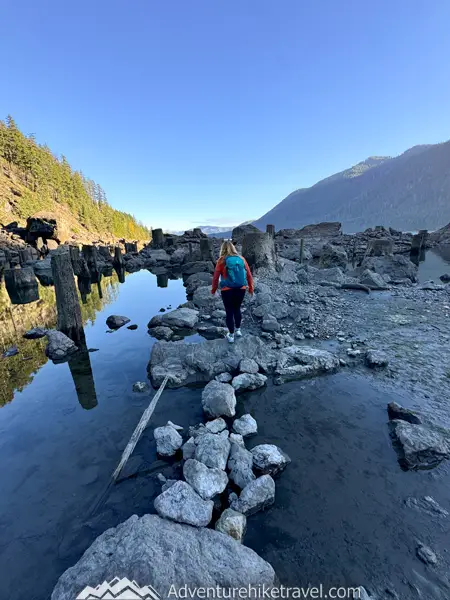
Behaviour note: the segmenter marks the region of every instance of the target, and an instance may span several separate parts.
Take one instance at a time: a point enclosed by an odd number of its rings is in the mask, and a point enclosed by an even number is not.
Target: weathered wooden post
[[[266,233],[267,233],[272,236],[270,237],[275,237],[275,226],[272,224],[267,224],[266,227]]]
[[[157,228],[159,229],[153,229],[152,234],[152,246],[155,248],[163,248],[165,244],[165,239],[163,231],[161,228]]]
[[[301,238],[300,241],[300,264],[303,264],[304,260],[304,238]]]
[[[92,245],[83,245],[82,250],[83,256],[86,262],[89,272],[92,283],[96,283],[99,279],[100,272],[98,267],[97,252],[97,248]]]
[[[91,285],[91,281],[90,276],[85,277],[86,276],[81,276],[81,275],[77,277],[77,281],[78,287],[81,297],[83,304],[87,304],[87,295],[91,293],[92,290]]]
[[[209,238],[200,238],[200,252],[202,261],[210,261],[214,262],[213,241]]]
[[[112,257],[108,246],[99,246],[98,250],[100,257],[104,259],[107,263],[112,263]]]
[[[5,285],[12,304],[27,304],[39,300],[39,289],[37,280],[34,271],[32,267],[23,267],[18,269],[7,269],[4,271]]]
[[[20,265],[24,265],[28,262],[32,262],[38,259],[34,258],[33,252],[31,247],[25,247],[27,248],[20,249],[19,251]]]
[[[124,264],[123,256],[121,250],[122,249],[118,246],[117,245],[114,249],[114,256],[113,263],[115,268],[117,269],[119,268],[123,268]]]
[[[261,267],[271,268],[275,268],[276,258],[274,242],[274,239],[267,233],[258,232],[245,235],[242,244],[242,253],[249,265],[253,269],[257,269]]]
[[[80,305],[75,283],[70,254],[66,249],[62,249],[53,253],[51,259],[51,264],[55,290],[57,310],[57,328],[73,340],[79,346],[85,339]]]
[[[123,266],[121,267],[115,267],[115,271],[116,271],[118,277],[119,283],[124,283],[125,281],[125,270]]]
[[[72,268],[75,276],[78,276],[87,271],[87,266],[85,260],[81,257],[80,250],[79,246],[69,245],[68,247],[71,260]]]

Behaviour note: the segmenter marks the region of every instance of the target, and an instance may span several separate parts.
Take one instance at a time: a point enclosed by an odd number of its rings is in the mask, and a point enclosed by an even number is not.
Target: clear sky
[[[259,217],[293,190],[310,185],[371,155],[396,155],[414,144],[439,142],[450,138],[450,0],[441,0],[245,0],[0,0],[1,27],[0,118],[11,113],[25,133],[32,133],[58,153],[64,153],[72,165],[103,185],[112,206],[131,212],[150,226],[176,229],[201,224],[232,224]]]

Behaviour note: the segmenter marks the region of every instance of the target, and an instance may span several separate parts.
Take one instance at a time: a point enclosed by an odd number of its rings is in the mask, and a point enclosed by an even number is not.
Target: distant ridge
[[[269,224],[274,224],[277,230],[285,228],[300,228],[308,224],[326,221],[341,221],[345,232],[354,232],[378,225],[390,226],[400,230],[437,229],[450,221],[450,141],[439,144],[414,146],[396,158],[372,156],[352,167],[318,182],[314,186],[297,190],[293,192],[253,224],[262,230]]]

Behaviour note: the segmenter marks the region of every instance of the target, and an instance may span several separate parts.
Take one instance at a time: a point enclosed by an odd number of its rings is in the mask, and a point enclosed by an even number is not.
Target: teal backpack
[[[222,278],[221,287],[237,288],[241,288],[247,285],[247,276],[244,261],[241,256],[228,256],[225,260],[227,274],[227,278]]]

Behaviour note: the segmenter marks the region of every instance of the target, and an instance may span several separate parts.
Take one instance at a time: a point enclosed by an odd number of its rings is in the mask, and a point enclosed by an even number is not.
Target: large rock
[[[154,438],[156,442],[158,454],[162,456],[173,456],[182,445],[183,441],[182,437],[174,427],[167,425],[166,426],[155,428],[154,433]]]
[[[443,435],[436,431],[431,430],[421,425],[411,424],[401,420],[393,420],[394,432],[401,449],[401,462],[404,467],[408,469],[428,469],[436,466],[445,459],[450,458],[450,446],[449,442]]]
[[[170,328],[189,329],[194,329],[198,322],[198,316],[199,314],[197,310],[186,308],[180,308],[165,313],[154,316],[150,321],[148,325],[149,329],[160,326],[165,326]]]
[[[220,297],[211,293],[211,286],[202,286],[197,288],[194,293],[192,299],[195,305],[198,307],[211,310],[219,309],[223,306],[222,301]]]
[[[112,315],[108,317],[106,321],[106,325],[111,329],[116,330],[120,328],[126,324],[130,322],[130,320],[128,317],[116,315]]]
[[[248,391],[252,391],[262,387],[266,384],[267,380],[267,376],[259,373],[252,374],[250,373],[243,373],[233,378],[232,382],[232,386],[237,393],[242,392]]]
[[[238,244],[242,244],[244,237],[249,234],[254,233],[261,233],[261,230],[255,226],[251,224],[242,225],[235,227],[232,231],[232,238],[233,242]]]
[[[233,345],[222,339],[208,340],[200,344],[196,343],[173,342],[169,344],[162,342],[158,342],[153,345],[148,371],[153,385],[157,387],[161,384],[167,373],[170,377],[169,387],[178,387],[189,384],[207,382],[213,379],[217,375],[227,372],[237,372],[241,359],[250,357],[257,362],[261,370],[268,373],[273,372],[278,360],[279,353],[272,349],[260,338],[252,335],[246,335],[237,343]]]
[[[186,291],[187,295],[192,295],[197,288],[204,286],[211,286],[212,282],[212,276],[210,273],[202,272],[200,273],[196,273],[188,277],[185,282]]]
[[[385,280],[389,281],[394,280],[409,279],[413,282],[417,282],[418,267],[406,257],[402,255],[392,255],[394,256],[370,257],[363,260],[362,269],[368,269],[382,275]]]
[[[204,464],[194,459],[188,459],[183,466],[183,474],[185,479],[204,500],[208,500],[224,491],[228,483],[228,478],[226,474],[223,470],[215,468],[209,468]]]
[[[228,439],[228,432],[223,432],[220,434],[205,433],[196,439],[196,444],[195,459],[208,467],[225,470],[230,450],[230,443]],[[226,433],[227,437],[222,434]]]
[[[340,285],[344,282],[345,278],[343,273],[340,267],[324,268],[318,269],[309,266],[308,271],[308,277],[311,282],[320,284],[325,283]]]
[[[285,303],[277,301],[273,301],[266,304],[263,304],[254,308],[253,311],[254,316],[267,320],[271,316],[277,319],[282,319],[288,317],[292,311],[292,307]]]
[[[238,499],[234,499],[231,504],[231,508],[247,516],[251,515],[261,510],[263,510],[274,503],[275,497],[275,483],[270,475],[263,475],[248,484],[242,491]]]
[[[421,419],[412,411],[403,407],[395,402],[390,402],[387,407],[389,418],[391,420],[402,420],[408,422],[412,424],[421,424]]]
[[[236,443],[232,443],[230,454],[228,461],[228,467],[230,479],[240,488],[242,489],[255,479],[255,476],[252,469],[253,465],[253,457],[252,453]]]
[[[279,384],[287,381],[315,376],[337,370],[340,364],[338,357],[327,351],[304,346],[291,346],[286,348],[279,354],[279,358],[276,370],[276,376],[275,383]]]
[[[210,500],[203,500],[188,483],[182,481],[178,481],[155,498],[154,505],[156,510],[161,517],[167,518],[177,522],[184,523],[198,527],[206,527],[211,520],[214,503]]]
[[[242,359],[239,365],[239,369],[241,373],[251,373],[253,374],[258,373],[259,369],[257,362],[250,358],[245,358],[243,359]]]
[[[290,457],[281,450],[278,446],[270,444],[262,444],[255,447],[251,450],[253,457],[253,465],[257,471],[263,474],[268,474],[273,476],[285,469],[285,468],[291,461]]]
[[[369,269],[365,269],[362,274],[360,278],[360,283],[366,286],[372,290],[384,290],[389,289],[382,275],[373,271]]]
[[[168,327],[164,326],[157,326],[153,328],[148,330],[148,333],[152,336],[159,340],[171,341],[170,340],[174,334],[173,330]]]
[[[373,369],[382,368],[388,366],[389,362],[387,355],[382,351],[371,349],[367,349],[365,356],[365,362],[368,367]]]
[[[348,263],[348,257],[346,251],[338,246],[334,246],[330,244],[326,244],[323,248],[322,253],[320,259],[320,267],[325,268],[340,267],[345,271],[347,267]]]
[[[240,418],[235,420],[233,424],[232,428],[234,432],[243,436],[246,437],[257,433],[257,423],[255,419],[249,414],[243,414]]]
[[[214,264],[209,261],[196,261],[185,263],[182,267],[181,271],[184,276],[188,276],[193,274],[202,272],[213,273],[214,271]]]
[[[216,417],[224,416],[231,417],[235,415],[235,411],[236,401],[235,392],[231,384],[221,383],[215,380],[214,380],[206,385],[202,393],[202,405],[203,409],[209,416]]]
[[[240,543],[241,543],[246,531],[246,517],[242,514],[229,508],[227,508],[221,515],[215,525],[215,529],[220,532],[230,536]]]
[[[50,359],[55,362],[63,362],[69,359],[78,349],[74,342],[64,334],[62,332],[55,330],[47,330],[46,335],[48,342],[45,352]]]
[[[183,590],[185,585],[192,589],[196,587],[220,587],[227,590],[252,585],[265,585],[270,587],[275,584],[275,574],[272,567],[252,550],[240,544],[229,536],[210,529],[192,527],[171,522],[154,515],[147,514],[140,518],[134,515],[117,527],[106,531],[98,537],[77,563],[60,576],[50,600],[74,600],[86,586],[97,587],[105,581],[109,582],[117,578],[123,578],[153,587],[161,598],[168,598],[169,590]],[[90,598],[95,598],[95,589],[92,589]],[[153,597],[149,592],[148,598]]]

